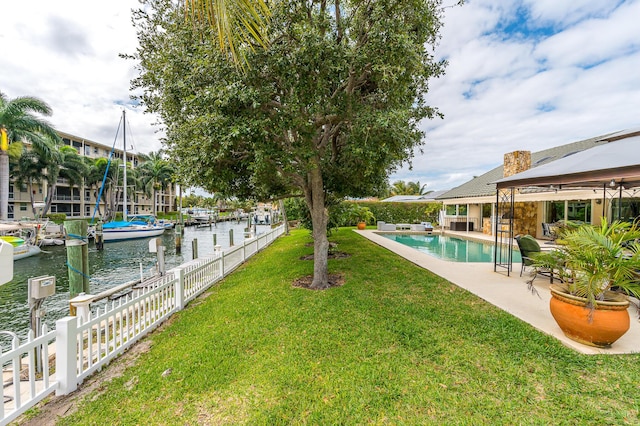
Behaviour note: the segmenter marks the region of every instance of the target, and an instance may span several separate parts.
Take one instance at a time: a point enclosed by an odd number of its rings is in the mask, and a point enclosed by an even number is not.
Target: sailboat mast
[[[124,189],[123,196],[123,220],[126,221],[128,220],[127,213],[127,167],[126,162],[127,164],[126,140],[126,123],[125,110],[123,110],[123,137],[124,147],[123,146],[124,159],[123,185]]]

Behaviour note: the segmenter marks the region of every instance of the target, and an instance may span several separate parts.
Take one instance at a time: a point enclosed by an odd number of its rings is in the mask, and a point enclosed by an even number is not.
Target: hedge
[[[434,225],[438,225],[439,210],[443,204],[436,202],[423,203],[389,202],[357,202],[357,204],[367,207],[372,211],[377,221],[383,221],[389,223],[411,223],[430,222]]]

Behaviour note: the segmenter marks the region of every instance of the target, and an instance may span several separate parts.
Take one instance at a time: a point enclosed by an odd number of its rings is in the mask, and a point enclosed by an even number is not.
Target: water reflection
[[[68,315],[69,284],[66,262],[66,252],[64,246],[43,247],[43,253],[14,262],[14,278],[10,283],[0,286],[0,330],[12,330],[23,338],[29,329],[29,317],[27,297],[27,283],[29,278],[45,275],[54,275],[56,279],[56,294],[46,299],[43,307],[46,312],[44,323],[53,328],[56,320]],[[89,259],[90,293],[95,294],[120,284],[140,278],[140,266],[148,277],[151,269],[155,267],[156,253],[149,253],[149,239],[126,241],[105,243],[105,249],[101,251],[96,250],[93,242],[89,242]],[[183,237],[181,254],[176,254],[175,245],[175,235],[173,230],[167,230],[161,237],[166,248],[165,254],[167,270],[192,259],[192,241],[197,238],[197,249],[200,257],[213,252],[214,233],[218,245],[225,249],[229,247],[229,230],[233,229],[235,245],[241,243],[246,222],[223,222],[211,227],[187,227]],[[258,225],[257,230],[258,234],[266,232],[270,227]]]

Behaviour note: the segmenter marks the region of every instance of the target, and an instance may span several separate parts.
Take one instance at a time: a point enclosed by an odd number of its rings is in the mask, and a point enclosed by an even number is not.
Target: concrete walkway
[[[539,277],[533,282],[540,296],[532,295],[525,282],[530,278],[526,272],[520,277],[521,264],[513,264],[513,270],[508,277],[505,271],[493,272],[493,263],[464,263],[444,261],[379,235],[375,230],[356,231],[362,236],[383,247],[469,291],[490,303],[532,325],[537,329],[558,339],[565,345],[583,354],[617,354],[640,353],[640,323],[637,308],[632,305],[629,309],[631,320],[630,330],[609,348],[603,349],[580,344],[566,337],[555,322],[549,310],[550,293],[549,288],[549,280],[544,277]],[[446,231],[446,235],[457,236],[479,240],[493,241],[492,237],[476,232],[452,232]]]

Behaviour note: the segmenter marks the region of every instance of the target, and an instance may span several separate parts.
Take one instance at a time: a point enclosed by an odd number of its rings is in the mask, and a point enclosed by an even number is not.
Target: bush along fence
[[[263,234],[245,239],[243,243],[181,265],[152,280],[146,281],[129,293],[115,300],[93,306],[78,307],[78,316],[66,317],[56,321],[55,330],[50,330],[44,325],[41,332],[36,338],[31,330],[25,342],[21,342],[15,333],[1,330],[0,333],[11,340],[11,348],[5,353],[0,352],[0,360],[3,370],[3,383],[2,394],[4,401],[0,406],[0,425],[5,425],[54,392],[58,395],[66,395],[74,391],[88,377],[102,368],[176,312],[181,310],[192,300],[230,273],[245,261],[270,244],[284,232],[284,225]]]

